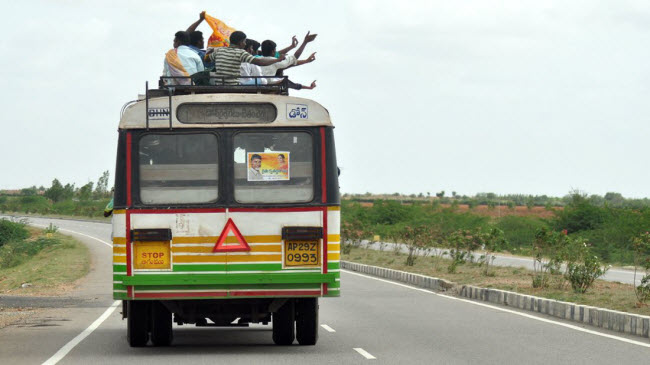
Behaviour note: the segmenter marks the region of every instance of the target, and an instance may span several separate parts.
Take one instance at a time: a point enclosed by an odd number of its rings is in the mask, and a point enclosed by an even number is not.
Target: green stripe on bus
[[[170,290],[230,290],[234,291],[243,290],[268,290],[291,289],[319,289],[321,284],[266,284],[248,285],[240,284],[238,285],[173,285],[155,286],[139,285],[135,286],[135,291],[144,291],[151,290],[149,291]]]
[[[126,265],[113,265],[113,272],[127,272]]]
[[[119,284],[113,284],[113,290],[126,290],[127,287],[125,285]]]
[[[334,262],[328,262],[328,269],[331,270],[340,269],[340,262],[338,261]]]
[[[252,264],[236,264],[231,263],[227,264],[211,264],[199,265],[175,264],[173,267],[173,272],[187,272],[210,271],[226,271],[230,272],[245,271],[283,271],[282,264],[278,263]],[[312,268],[283,269],[286,270],[296,271],[311,270],[320,270],[319,266]],[[328,263],[328,269],[338,269],[339,265],[338,263]]]
[[[331,283],[335,281],[336,273],[321,274],[321,273],[270,273],[266,274],[189,274],[183,275],[179,274],[175,275],[156,274],[140,275],[129,277],[124,277],[122,282],[126,285],[199,285],[203,284],[207,285],[214,284],[278,284],[301,283]]]

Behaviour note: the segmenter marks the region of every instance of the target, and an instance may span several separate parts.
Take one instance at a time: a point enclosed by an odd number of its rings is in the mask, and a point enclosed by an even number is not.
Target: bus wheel
[[[151,308],[151,339],[154,346],[169,346],[171,343],[173,338],[172,325],[172,314],[161,302],[157,301],[152,303]]]
[[[273,340],[276,345],[291,345],[294,340],[294,302],[290,300],[283,305],[272,315],[273,336]]]
[[[130,300],[127,303],[127,341],[131,347],[142,347],[147,345],[149,338],[148,328],[149,308],[149,303]]]
[[[315,345],[318,339],[318,315],[319,309],[318,302],[318,298],[305,298],[296,300],[296,334],[297,340],[300,345]]]

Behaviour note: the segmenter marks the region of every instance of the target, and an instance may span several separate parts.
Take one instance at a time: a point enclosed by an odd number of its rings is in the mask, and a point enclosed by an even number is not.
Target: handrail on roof
[[[164,96],[168,96],[170,91],[174,95],[209,93],[258,93],[288,95],[288,77],[247,76],[245,77],[221,77],[200,73],[190,76],[161,76],[159,82],[159,88],[148,91],[149,97]]]

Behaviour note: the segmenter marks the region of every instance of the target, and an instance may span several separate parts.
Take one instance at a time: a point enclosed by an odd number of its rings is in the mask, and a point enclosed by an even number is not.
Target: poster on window
[[[247,152],[247,162],[248,170],[247,181],[273,181],[290,180],[290,171],[289,167],[290,163],[290,152],[276,151],[272,152]]]

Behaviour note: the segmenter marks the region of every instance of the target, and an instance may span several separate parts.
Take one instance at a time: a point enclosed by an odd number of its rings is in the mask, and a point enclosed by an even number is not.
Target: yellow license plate
[[[134,269],[139,270],[167,270],[171,268],[170,243],[169,241],[149,241],[145,242],[134,242],[133,248],[134,256]]]
[[[284,267],[319,267],[321,262],[320,251],[320,245],[318,240],[311,241],[285,241],[284,246]]]

